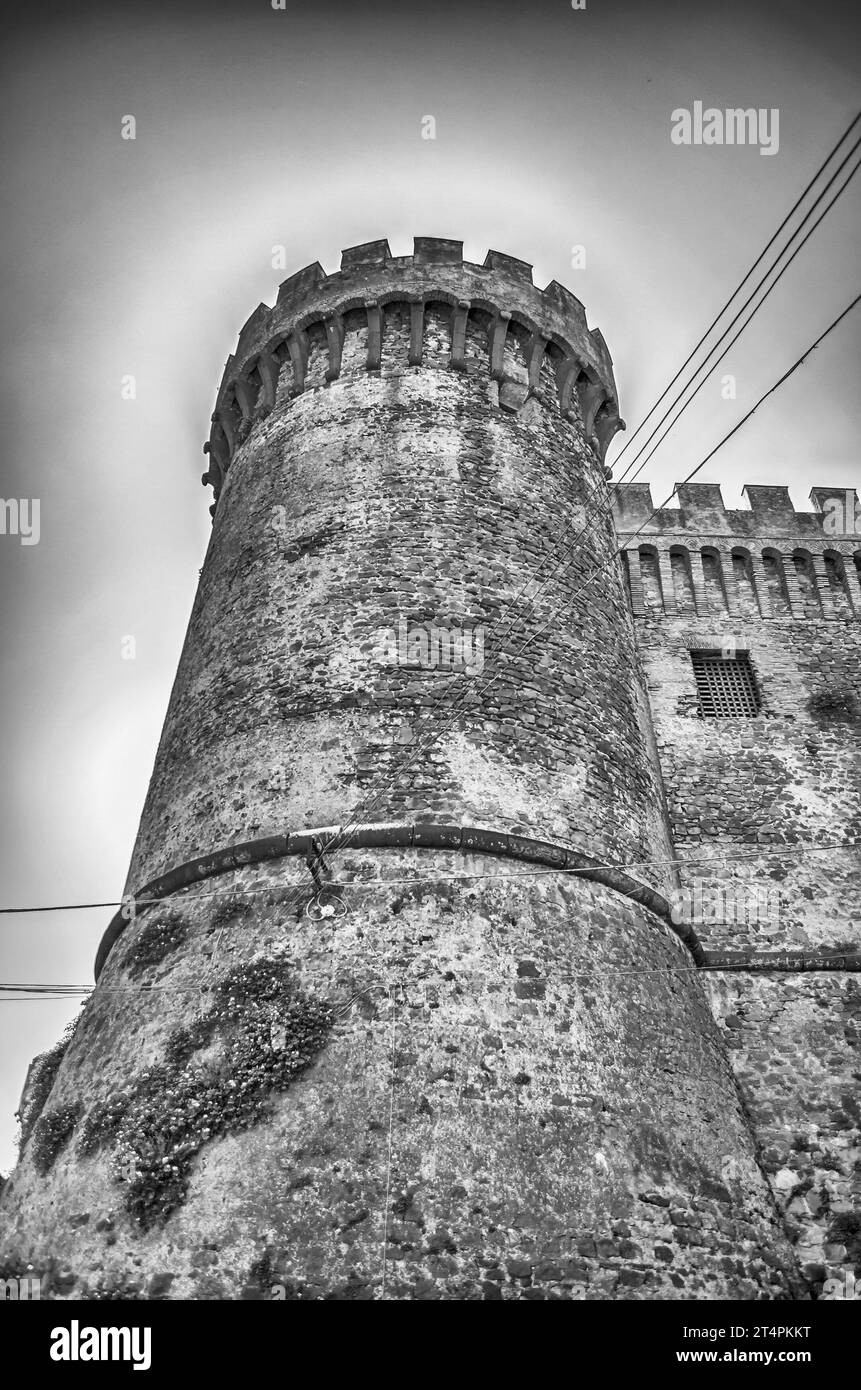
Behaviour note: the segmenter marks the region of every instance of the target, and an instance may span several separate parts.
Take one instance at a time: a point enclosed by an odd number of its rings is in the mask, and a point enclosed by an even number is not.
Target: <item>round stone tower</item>
[[[464,263],[460,242],[418,237],[413,256],[393,257],[384,241],[349,249],[332,276],[315,263],[283,283],[275,307],[259,306],[243,329],[217,395],[204,481],[214,487],[213,530],[132,859],[125,901],[99,949],[96,988],[71,1038],[38,1063],[23,1103],[23,1155],[0,1206],[0,1265],[42,1277],[43,1295],[204,1298],[745,1298],[790,1296],[793,1267],[697,974],[698,943],[669,913],[673,851],[608,496],[604,451],[620,424],[610,354],[576,298],[556,282],[536,290],[528,264],[491,251],[482,265]]]

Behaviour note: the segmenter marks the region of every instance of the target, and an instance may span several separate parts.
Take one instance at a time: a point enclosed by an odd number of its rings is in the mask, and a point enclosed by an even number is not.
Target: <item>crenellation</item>
[[[235,358],[241,360],[246,359],[249,348],[256,340],[264,325],[268,322],[271,311],[271,307],[261,302],[243,325],[239,333]]]
[[[537,396],[541,353],[558,352],[577,369],[564,387],[566,413],[571,386],[589,392],[590,442],[602,459],[616,430],[625,427],[619,419],[611,360],[601,333],[588,330],[582,303],[554,281],[542,292],[535,287],[529,264],[491,249],[481,266],[463,261],[462,243],[439,238],[416,238],[413,257],[392,257],[387,240],[372,241],[342,252],[340,271],[328,276],[317,261],[283,281],[273,308],[261,304],[241,329],[237,351],[229,361],[219,390],[216,409],[229,408],[238,381],[248,381],[257,368],[258,357],[266,360],[271,374],[280,343],[290,343],[294,395],[307,389],[301,333],[312,334],[321,323],[325,331],[356,308],[400,302],[421,306],[431,302],[451,305],[452,335],[451,369],[462,370],[465,324],[460,306],[466,303],[473,318],[484,312],[492,323],[487,348],[492,379],[498,382],[506,330],[523,333],[532,343],[531,392]],[[420,366],[421,344],[417,325],[412,335],[405,366]],[[337,330],[326,384],[333,384],[339,377]],[[383,349],[371,335],[367,370],[375,371]],[[518,413],[525,402],[514,403],[510,389],[499,397],[500,408]],[[228,453],[232,459],[238,440],[229,438]],[[278,399],[278,388],[270,385],[269,396]],[[421,310],[412,313],[416,323]]]
[[[444,238],[426,237],[415,237],[414,242],[414,260],[416,265],[423,266],[429,266],[450,265],[459,266],[463,265],[463,242]]]
[[[350,274],[358,270],[373,266],[384,266],[393,259],[387,238],[368,242],[343,250],[341,254],[340,269],[343,274]]]
[[[698,584],[704,556],[713,554],[727,595],[736,603],[732,574],[735,557],[750,570],[750,595],[756,597],[761,617],[785,613],[797,619],[851,619],[861,616],[858,580],[861,551],[854,536],[835,536],[827,523],[830,514],[823,506],[816,512],[797,512],[792,508],[787,488],[747,485],[744,490],[751,500],[751,510],[725,509],[719,484],[689,483],[676,485],[679,507],[654,508],[650,488],[645,483],[619,484],[613,494],[613,515],[620,539],[627,545],[637,536],[660,552],[689,555],[688,567],[693,578],[695,603],[699,611],[708,600]],[[813,489],[818,502],[845,495],[836,488]]]
[[[568,289],[553,279],[541,293],[546,303],[554,308],[562,317],[578,327],[583,333],[587,332],[586,313],[582,302]],[[608,356],[603,336],[598,335],[595,345],[598,358],[603,364]]]
[[[780,485],[760,485],[746,484],[741,491],[747,499],[756,522],[762,529],[772,531],[786,529],[791,531],[796,522],[796,513],[789,495],[789,487]]]
[[[289,312],[300,307],[310,294],[327,280],[326,273],[319,262],[315,262],[285,279],[279,286],[276,307],[283,312]]]
[[[727,516],[722,497],[720,485],[700,482],[676,483],[674,490],[679,502],[681,524],[684,528],[702,533],[714,533],[729,529]]]
[[[508,277],[531,288],[534,284],[532,273],[533,269],[532,265],[509,255],[492,250],[488,250],[482,268],[501,272]]]
[[[611,491],[615,524],[620,535],[629,535],[651,521],[655,510],[651,490],[651,484],[645,482],[617,483]]]

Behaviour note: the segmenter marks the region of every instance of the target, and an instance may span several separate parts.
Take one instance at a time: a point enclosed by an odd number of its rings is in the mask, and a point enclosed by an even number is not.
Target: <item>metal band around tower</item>
[[[146,884],[133,895],[132,901],[148,906],[205,879],[272,859],[311,853],[315,839],[321,842],[325,851],[334,853],[348,845],[357,848],[402,848],[455,850],[537,863],[594,881],[635,901],[666,922],[689,949],[696,964],[702,965],[705,958],[695,932],[688,924],[674,922],[670,903],[657,891],[621,869],[606,865],[571,847],[490,828],[429,822],[361,824],[355,826],[310,828],[236,844],[186,862]],[[114,915],[102,938],[94,965],[97,982],[111,950],[128,923],[129,901]]]

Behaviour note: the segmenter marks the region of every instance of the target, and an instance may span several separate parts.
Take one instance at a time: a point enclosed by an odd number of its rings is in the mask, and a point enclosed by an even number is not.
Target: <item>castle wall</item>
[[[751,510],[724,510],[717,486],[691,484],[681,491],[681,508],[662,510],[635,536],[652,510],[647,488],[624,489],[616,518],[628,565],[638,642],[646,675],[674,841],[682,864],[683,904],[707,953],[747,950],[814,954],[821,964],[859,950],[861,891],[857,845],[861,842],[861,594],[857,578],[861,552],[855,531],[830,527],[820,504],[843,490],[815,489],[816,511],[795,514],[784,488],[748,488]],[[715,970],[705,980],[758,1142],[760,1157],[813,1290],[857,1267],[861,1256],[859,1240],[858,975],[851,973],[732,973]],[[700,719],[690,650],[748,651],[762,696],[762,710],[756,718]]]

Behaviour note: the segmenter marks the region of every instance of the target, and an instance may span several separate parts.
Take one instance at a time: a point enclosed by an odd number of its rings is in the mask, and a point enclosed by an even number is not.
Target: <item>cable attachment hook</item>
[[[306,857],[306,864],[313,878],[318,895],[325,886],[327,881],[331,880],[332,872],[324,856],[322,843],[316,835],[311,841],[311,851]]]
[[[340,918],[346,915],[347,909],[339,897],[336,888],[331,888],[332,871],[324,855],[322,843],[318,837],[314,837],[311,842],[311,849],[305,861],[315,885],[315,891],[311,900],[306,904],[305,913],[311,920],[318,921],[333,917]]]

